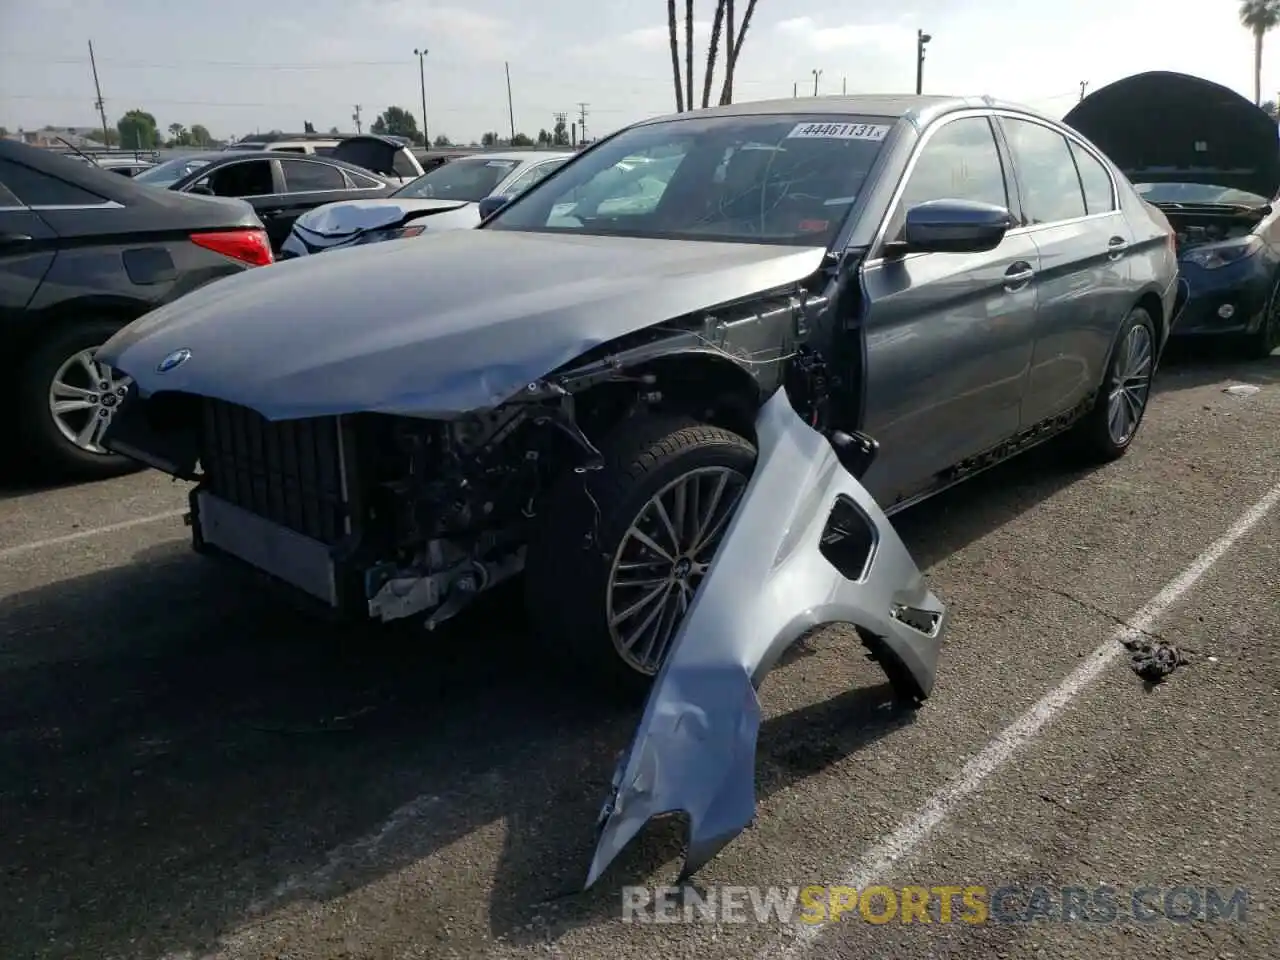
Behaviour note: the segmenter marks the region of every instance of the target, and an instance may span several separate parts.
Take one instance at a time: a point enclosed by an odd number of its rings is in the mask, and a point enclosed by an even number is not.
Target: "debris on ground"
[[[1151,684],[1158,684],[1168,677],[1177,667],[1189,664],[1191,660],[1189,656],[1172,644],[1160,639],[1138,634],[1121,642],[1131,653],[1130,667],[1140,678]]]
[[[1223,392],[1233,396],[1242,397],[1252,396],[1260,391],[1260,387],[1252,384],[1238,384],[1224,388]]]

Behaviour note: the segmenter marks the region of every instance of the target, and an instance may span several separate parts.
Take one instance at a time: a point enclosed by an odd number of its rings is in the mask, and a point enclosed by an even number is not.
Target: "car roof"
[[[641,121],[636,126],[694,117],[792,115],[861,115],[906,120],[918,128],[926,126],[937,117],[960,109],[1008,109],[1060,123],[1023,105],[994,99],[988,96],[918,95],[912,94],[857,94],[781,99],[745,102],[682,113],[670,114]]]
[[[225,153],[221,151],[209,154],[209,163],[200,169],[207,173],[209,168],[247,160],[261,159],[270,160],[298,160],[329,165],[384,181],[386,178],[365,168],[336,158],[320,155],[290,154],[282,157],[279,150],[271,151],[267,150],[259,151],[243,150]],[[192,154],[182,159],[204,158],[202,154]]]

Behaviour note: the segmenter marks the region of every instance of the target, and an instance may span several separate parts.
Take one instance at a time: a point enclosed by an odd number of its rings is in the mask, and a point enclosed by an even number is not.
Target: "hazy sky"
[[[362,104],[365,124],[390,103],[421,113],[416,47],[427,46],[427,129],[461,141],[508,129],[504,60],[510,64],[516,127],[530,134],[552,126],[555,111],[575,113],[585,100],[591,137],[675,106],[662,0],[296,0],[0,0],[0,126],[97,125],[86,42],[92,38],[110,122],[133,106],[152,111],[161,125],[203,123],[218,137],[279,128],[353,129],[353,104]],[[794,82],[803,94],[813,92],[813,69],[822,69],[821,92],[876,92],[913,90],[915,31],[920,26],[933,35],[925,67],[925,92],[988,93],[1061,115],[1075,102],[1082,79],[1093,89],[1132,73],[1153,69],[1177,70],[1215,80],[1252,97],[1252,37],[1238,25],[1236,0],[1176,4],[1163,0],[1000,0],[905,0],[889,3],[825,0],[759,0],[735,83],[737,100],[790,96]],[[1269,49],[1264,63],[1263,98],[1274,97],[1280,78]],[[713,0],[696,0],[698,15],[710,21]],[[709,23],[697,23],[703,51]],[[699,98],[704,57],[696,72]],[[1280,31],[1270,45],[1280,51]]]

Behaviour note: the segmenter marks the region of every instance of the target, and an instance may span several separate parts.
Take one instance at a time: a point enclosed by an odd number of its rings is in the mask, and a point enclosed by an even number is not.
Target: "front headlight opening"
[[[1205,269],[1216,269],[1245,259],[1258,252],[1262,245],[1261,240],[1253,236],[1202,246],[1187,252],[1182,259]]]

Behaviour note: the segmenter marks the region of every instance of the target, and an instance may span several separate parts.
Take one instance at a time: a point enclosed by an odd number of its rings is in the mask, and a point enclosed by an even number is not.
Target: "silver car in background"
[[[318,207],[299,218],[282,248],[281,260],[335,249],[417,236],[430,228],[432,232],[476,227],[483,218],[479,203],[489,197],[511,199],[530,188],[575,155],[570,151],[514,151],[502,153],[484,153],[460,158],[433,169],[386,198],[331,203]]]

